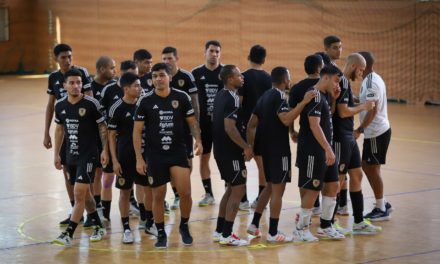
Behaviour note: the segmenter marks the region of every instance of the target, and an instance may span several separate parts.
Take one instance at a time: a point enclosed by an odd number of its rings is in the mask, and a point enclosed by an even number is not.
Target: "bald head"
[[[352,53],[347,57],[347,61],[346,62],[347,66],[357,65],[366,67],[366,61],[362,55],[358,53]]]
[[[366,60],[358,53],[351,53],[347,58],[344,70],[344,75],[349,79],[353,81],[357,79],[362,78],[363,71],[365,70],[366,66]]]
[[[100,68],[104,68],[110,65],[111,64],[112,64],[113,59],[108,56],[101,56],[97,59],[96,64],[96,69],[98,72]]]

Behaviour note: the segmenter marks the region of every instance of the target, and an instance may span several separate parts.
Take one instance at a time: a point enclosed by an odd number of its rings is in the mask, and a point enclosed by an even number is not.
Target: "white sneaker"
[[[317,216],[321,215],[322,211],[322,209],[319,205],[318,207],[313,207],[312,210],[312,216]]]
[[[349,213],[348,206],[346,205],[342,207],[338,206],[337,212],[336,213],[340,215],[349,215]]]
[[[215,231],[214,232],[212,236],[213,241],[215,242],[219,242],[221,239],[222,235],[223,234]]]
[[[357,224],[355,222],[353,225],[353,234],[368,235],[376,234],[382,231],[382,227],[373,225],[368,221],[365,220]]]
[[[250,224],[248,228],[247,229],[247,233],[257,238],[260,237],[261,237],[261,233],[259,229],[260,228],[257,228],[254,224]]]
[[[122,239],[122,243],[125,244],[132,244],[134,241],[133,235],[131,231],[131,230],[128,229],[124,231]]]
[[[223,245],[232,246],[244,246],[249,245],[249,242],[246,240],[241,239],[237,236],[235,234],[231,234],[229,237],[225,238],[222,235],[219,242],[219,244]]]
[[[198,203],[199,207],[203,207],[207,206],[212,205],[216,202],[215,201],[214,197],[210,194],[206,194],[202,197],[204,198]]]
[[[328,226],[330,227],[324,228],[318,227],[316,235],[322,239],[340,240],[345,239],[345,236],[337,231],[336,230],[333,226]]]
[[[300,213],[296,213],[295,216],[295,225],[298,225],[300,215],[298,214]],[[312,224],[312,218],[310,218],[309,225],[310,227]]]
[[[156,237],[158,236],[158,232],[156,227],[154,223],[151,227],[145,227],[145,233]]]
[[[103,212],[103,207],[101,206],[99,207],[96,208],[96,209],[99,217],[101,221],[101,223],[104,219],[105,218]]]
[[[71,239],[67,231],[63,231],[57,238],[52,241],[53,245],[54,244],[65,246],[71,246],[71,242],[72,238]]]
[[[249,211],[250,209],[249,201],[244,201],[246,202],[240,202],[239,209],[240,210],[245,211]]]
[[[136,208],[130,201],[129,215],[135,216],[139,216],[140,214],[140,212],[138,208]]]
[[[167,201],[164,201],[164,214],[167,216],[169,216],[171,211],[170,212],[170,207]]]
[[[92,243],[93,242],[101,241],[104,235],[106,235],[106,229],[101,227],[98,227],[94,229],[92,234],[89,239]]]
[[[317,237],[313,236],[313,235],[308,228],[306,228],[299,230],[295,228],[295,229],[293,232],[293,241],[296,242],[315,242],[319,240]]]
[[[171,210],[175,210],[179,209],[180,205],[180,197],[175,197],[175,198],[170,208]]]
[[[287,236],[283,233],[279,231],[278,231],[276,235],[274,236],[273,236],[269,234],[268,233],[267,240],[269,242],[275,243],[280,242],[290,242],[292,241],[292,237]]]
[[[348,236],[352,234],[352,230],[344,228],[340,225],[338,224],[340,223],[336,222],[333,225],[334,229],[341,234],[345,236]]]
[[[138,230],[145,230],[146,226],[146,224],[147,220],[139,220],[138,226]]]

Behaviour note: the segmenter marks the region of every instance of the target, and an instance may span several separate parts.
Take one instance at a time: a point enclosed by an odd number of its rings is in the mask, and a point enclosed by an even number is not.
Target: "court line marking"
[[[411,257],[415,256],[431,254],[433,253],[440,252],[440,249],[436,249],[434,250],[421,252],[417,252],[403,255],[401,255],[390,257],[379,259],[363,262],[357,262],[360,264],[373,263],[388,260],[397,259],[405,257]]]
[[[294,245],[296,246],[308,244],[309,243],[299,243],[289,242],[291,243],[278,244],[274,245],[267,243],[260,243],[243,247],[232,248],[228,247],[224,249],[200,250],[148,250],[126,249],[104,248],[96,248],[88,246],[74,245],[72,247],[104,252],[140,252],[173,253],[199,253],[222,252],[233,250],[241,250],[248,249],[246,250],[268,249],[288,246],[289,245]],[[35,238],[26,234],[24,231],[24,227],[27,223],[51,214],[62,212],[64,210],[58,210],[38,215],[23,222],[17,227],[17,232],[25,238],[39,243],[37,243],[20,246],[5,248],[0,249],[0,250],[10,250],[33,246],[38,246],[44,244],[51,244],[50,242]],[[440,188],[433,188],[427,189],[390,194],[386,195],[389,197],[409,195],[419,193],[438,191],[440,191]],[[217,219],[216,217],[191,220],[190,223],[198,222],[211,221]],[[285,211],[299,208],[299,206],[294,206],[296,207],[285,208],[281,211]],[[253,214],[251,212],[247,212],[249,213],[237,214],[238,217],[244,216]],[[374,199],[374,196],[369,196],[364,199],[369,200]],[[121,233],[123,232],[109,232],[109,234],[114,234]],[[85,237],[81,235],[81,237],[72,240],[79,240]],[[168,224],[165,226],[172,226],[177,224]]]

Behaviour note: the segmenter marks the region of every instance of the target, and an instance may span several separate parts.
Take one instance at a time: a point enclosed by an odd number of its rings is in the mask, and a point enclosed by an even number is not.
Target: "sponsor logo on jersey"
[[[163,148],[165,150],[169,150],[170,148],[170,146],[168,145],[163,145],[162,149]]]
[[[83,180],[83,179],[82,175],[80,175],[76,178],[79,180]]]
[[[119,98],[118,94],[117,96],[116,94],[114,98],[112,99],[116,100],[120,99]]]
[[[201,76],[200,80],[205,80],[205,76]]]
[[[63,109],[61,112],[61,114],[66,114],[66,111]]]
[[[186,82],[182,79],[178,80],[178,83],[179,87],[183,87],[185,83]]]
[[[153,109],[158,109],[158,107],[159,106],[155,105],[154,104]]]
[[[179,104],[180,103],[176,100],[173,100],[171,103],[171,104],[174,109],[178,108]]]
[[[80,116],[84,116],[86,113],[86,109],[84,108],[79,108],[79,114]]]
[[[130,112],[127,112],[126,115],[126,117],[130,117],[131,116]]]

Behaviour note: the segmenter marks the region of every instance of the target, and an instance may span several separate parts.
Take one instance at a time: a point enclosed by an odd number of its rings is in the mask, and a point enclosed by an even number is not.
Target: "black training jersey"
[[[189,72],[182,69],[178,69],[176,73],[172,78],[171,82],[170,83],[170,87],[183,91],[190,95],[195,94],[198,92],[193,75]]]
[[[120,154],[127,155],[131,155],[134,151],[132,133],[133,135],[134,117],[136,108],[136,104],[130,104],[123,101],[123,99],[118,99],[110,108],[108,115],[109,120],[108,125],[108,130],[117,130],[117,147],[118,157]]]
[[[319,77],[315,79],[307,78],[300,81],[291,87],[291,88],[289,92],[289,106],[290,108],[294,108],[304,99],[305,93],[319,81]]]
[[[330,106],[328,102],[328,95],[320,91],[315,98],[307,104],[301,113],[300,125],[300,129],[298,137],[298,142],[307,144],[314,148],[318,147],[321,148],[321,147],[311,131],[310,125],[308,117],[311,116],[320,117],[320,125],[323,132],[328,142],[332,147],[333,143],[333,130],[332,121],[331,110]],[[308,90],[313,90],[313,87]]]
[[[214,102],[217,92],[224,87],[223,83],[220,78],[220,72],[223,67],[224,66],[220,64],[216,69],[212,71],[208,69],[205,65],[201,65],[193,69],[192,71],[198,91],[198,96],[200,108],[200,119],[204,121],[210,121],[211,119],[214,106]]]
[[[259,127],[258,127],[260,135],[263,140],[261,140],[261,151],[263,155],[268,155],[283,156],[290,155],[289,134],[289,128],[282,123],[278,116],[279,113],[288,112],[289,108],[285,97],[286,97],[284,92],[276,88],[272,88],[264,93],[258,101],[254,111],[254,114],[258,117]]]
[[[354,136],[353,132],[354,128],[354,117],[352,116],[344,118],[341,118],[339,114],[337,108],[333,116],[334,132],[334,139],[337,141],[341,141],[345,139],[354,139]],[[340,96],[336,99],[336,104],[345,104],[349,107],[353,107],[354,103],[353,96],[349,81],[345,76],[343,76],[340,83],[341,91]]]
[[[102,91],[106,85],[108,85],[115,82],[115,80],[111,80],[104,85],[103,85],[99,83],[94,80],[92,80],[92,82],[85,85],[83,87],[88,90],[92,90],[93,94],[93,97],[99,101],[100,101],[102,97],[101,96]]]
[[[179,150],[186,151],[185,141],[186,135],[184,128],[184,123],[187,123],[186,118],[194,115],[194,112],[189,95],[184,92],[172,88],[170,94],[166,97],[160,97],[152,90],[138,101],[135,116],[135,121],[144,121],[145,125],[145,136],[146,144],[145,149],[147,154],[161,154],[170,155]]]
[[[242,106],[243,120],[244,126],[246,126],[254,109],[259,98],[268,90],[272,88],[272,84],[270,75],[264,70],[249,69],[242,73],[244,77],[244,83],[242,87],[238,89],[238,95],[243,96]]]
[[[47,94],[52,95],[54,95],[57,100],[61,99],[67,95],[67,91],[65,90],[63,85],[64,81],[64,74],[59,70],[52,72],[49,76],[48,81],[48,85]],[[72,69],[76,69],[80,71],[82,75],[81,77],[82,79],[82,93],[86,92],[87,91],[92,89],[86,85],[91,82],[90,81],[90,77],[88,73],[87,69],[79,66],[72,66]]]
[[[214,157],[217,159],[223,159],[231,155],[233,156],[240,155],[243,151],[240,147],[233,142],[227,134],[225,130],[224,121],[225,118],[229,118],[235,120],[237,129],[240,131],[240,116],[239,111],[240,105],[239,98],[236,92],[225,89],[219,90],[215,99],[213,113],[213,118],[212,120],[213,124],[212,129],[213,139]]]
[[[123,88],[119,86],[119,82],[114,82],[109,84],[104,87],[101,93],[101,98],[100,102],[103,108],[107,114],[111,106],[117,101],[121,98],[123,97],[124,93]]]
[[[72,104],[68,102],[67,96],[57,101],[55,107],[55,123],[64,125],[64,137],[66,148],[66,152],[67,164],[72,165],[76,165],[80,162],[89,161],[93,158],[97,158],[97,153],[98,147],[96,133],[98,123],[104,122],[105,118],[100,111],[100,105],[98,101],[92,97],[83,94],[83,98],[79,102]]]
[[[142,89],[143,89],[143,94],[145,94],[154,89],[154,87],[152,79],[152,74],[150,71],[149,73],[142,75],[144,76],[139,77]]]

